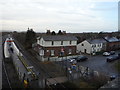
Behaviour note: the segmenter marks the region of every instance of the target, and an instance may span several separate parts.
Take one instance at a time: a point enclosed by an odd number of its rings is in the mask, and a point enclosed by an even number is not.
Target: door
[[[86,51],[88,50],[84,49],[84,53],[86,53]]]

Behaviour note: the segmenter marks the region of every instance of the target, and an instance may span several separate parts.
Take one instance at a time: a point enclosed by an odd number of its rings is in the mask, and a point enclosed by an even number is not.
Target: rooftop
[[[120,41],[115,37],[105,37],[104,39],[109,42],[115,42]]]
[[[77,38],[75,36],[69,35],[45,35],[41,37],[38,38],[42,38],[46,41],[74,41],[72,40],[77,41]]]
[[[106,41],[105,40],[101,38],[102,39],[94,39],[92,40],[88,39],[87,41],[92,44],[97,44],[102,43],[106,43]]]

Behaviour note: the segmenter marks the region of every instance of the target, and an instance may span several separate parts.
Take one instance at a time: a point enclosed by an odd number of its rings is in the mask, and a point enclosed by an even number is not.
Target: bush
[[[101,76],[97,76],[92,78],[88,81],[93,87],[98,88],[99,88],[105,84],[106,84],[109,78],[103,75],[99,75]]]
[[[63,85],[68,88],[78,88],[77,85],[74,84],[74,83],[67,81],[68,82],[64,82]]]
[[[96,55],[100,55],[103,54],[103,51],[99,51],[101,52],[96,52]]]
[[[120,72],[120,61],[119,61],[115,63],[115,67],[118,72]]]
[[[92,86],[88,83],[83,81],[84,82],[80,82],[79,85],[80,88],[96,88]]]

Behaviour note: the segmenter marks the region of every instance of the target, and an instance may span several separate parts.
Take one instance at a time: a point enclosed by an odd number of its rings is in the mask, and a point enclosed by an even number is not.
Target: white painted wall
[[[97,44],[91,44],[92,49],[92,53],[94,50],[94,52],[98,52],[102,50],[103,46],[103,44],[101,43]],[[96,47],[92,47],[92,45],[96,45]]]
[[[61,41],[53,41],[54,43],[54,45],[52,45],[52,41],[44,41],[44,39],[42,37],[41,39],[37,39],[37,44],[39,44],[39,45],[47,47],[47,46],[51,47],[58,46],[70,46],[77,45],[77,41],[71,41],[71,43],[70,45],[70,41],[63,41],[63,45],[61,45]]]
[[[43,45],[41,46],[52,46],[52,41],[45,41]]]
[[[70,45],[70,41],[63,41],[63,46],[67,46]]]
[[[82,42],[77,45],[77,51],[79,52],[83,52],[83,54],[86,48],[86,53],[90,54],[91,52],[91,44],[85,40],[85,41]],[[84,44],[84,46],[81,45]]]
[[[72,40],[71,45],[77,45],[77,41],[73,41]]]
[[[61,45],[61,41],[54,41],[54,46],[60,46]]]
[[[82,42],[77,45],[77,51],[80,52],[80,51],[84,53],[85,53],[85,49],[86,49],[86,53],[91,54],[89,53],[97,52],[101,51],[103,47],[103,43],[95,44],[91,44],[87,41],[86,40]],[[91,47],[94,45],[97,45],[95,47]],[[84,44],[84,46],[81,45]]]

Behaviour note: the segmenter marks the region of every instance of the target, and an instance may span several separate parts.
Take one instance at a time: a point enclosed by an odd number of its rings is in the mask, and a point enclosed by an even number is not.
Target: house
[[[96,53],[97,52],[105,51],[106,49],[106,41],[103,39],[92,39],[94,40],[88,39],[90,40],[85,40],[77,45],[77,51],[80,52],[89,54],[93,54],[92,55]]]
[[[72,55],[76,54],[76,48],[77,42],[77,38],[73,36],[67,35],[45,35],[41,37],[37,37],[37,45],[39,49],[39,54],[41,57],[42,58],[48,58],[49,60],[49,57],[56,57],[63,56]]]
[[[120,49],[120,40],[115,37],[104,37],[104,38],[107,42],[107,51],[116,50]]]

